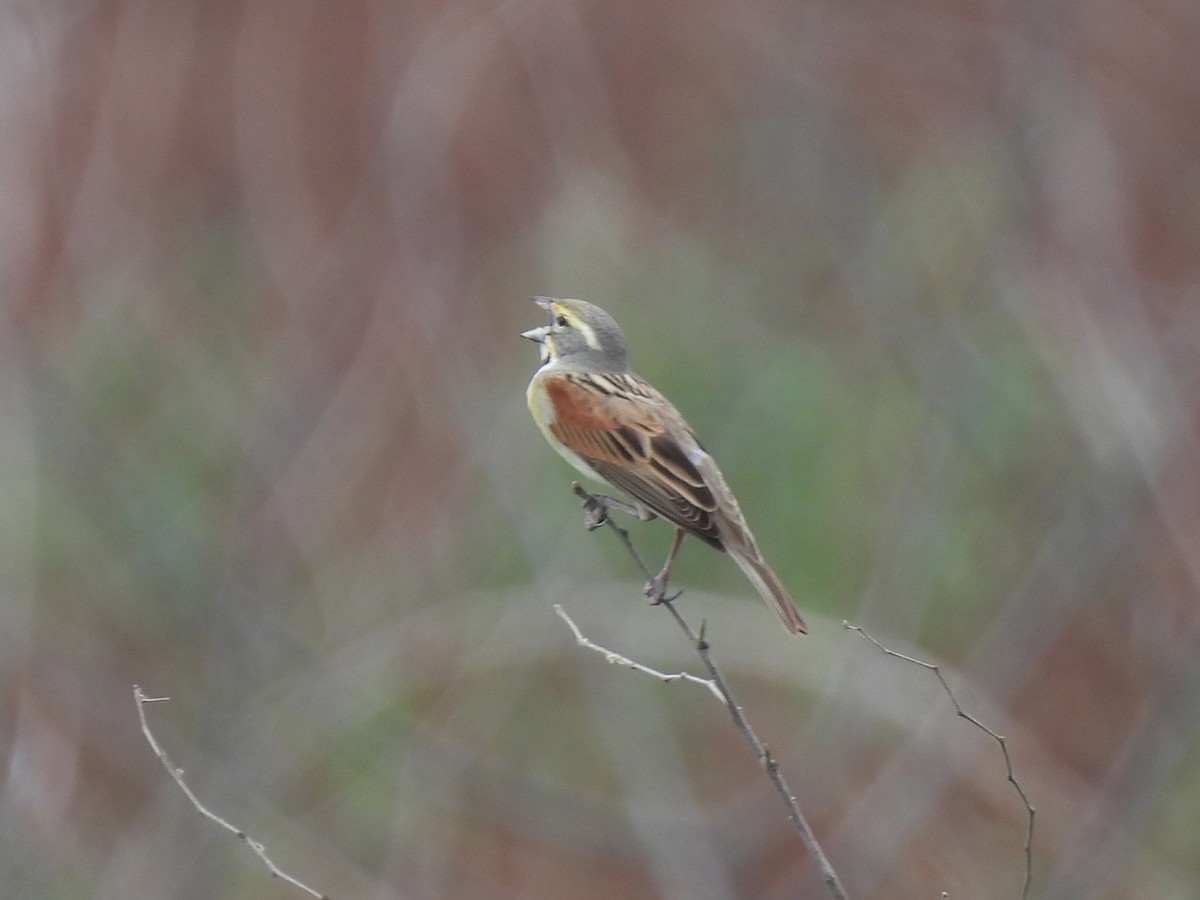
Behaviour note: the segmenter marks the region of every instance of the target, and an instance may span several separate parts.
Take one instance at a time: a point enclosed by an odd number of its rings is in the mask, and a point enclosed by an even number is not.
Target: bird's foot
[[[639,503],[631,503],[612,497],[590,493],[577,482],[572,482],[572,490],[581,499],[585,517],[585,526],[590,532],[609,522],[609,511],[616,510],[642,521],[649,521],[656,518],[655,514]]]
[[[593,531],[603,526],[608,520],[609,498],[599,495],[593,495],[585,489],[577,482],[572,482],[572,488],[582,501],[585,528],[589,531]]]
[[[649,605],[656,605],[666,602],[673,602],[683,593],[682,589],[672,594],[668,594],[668,580],[669,572],[664,571],[659,573],[646,583],[643,590],[644,595]]]

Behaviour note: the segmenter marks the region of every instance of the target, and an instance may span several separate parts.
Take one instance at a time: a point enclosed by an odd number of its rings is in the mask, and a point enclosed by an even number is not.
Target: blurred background
[[[1200,896],[1200,54],[1200,5],[1174,0],[1087,3],[865,2],[464,2],[8,2],[0,11],[0,893],[13,898],[288,898],[302,896],[189,806],[139,733],[131,686],[172,699],[147,710],[156,734],[203,801],[260,840],[282,869],[335,898],[757,898],[829,896],[749,751],[702,687],[654,682],[578,647],[551,607],[559,602],[592,640],[668,671],[699,666],[672,621],[640,599],[641,579],[610,533],[587,534],[564,466],[529,422],[523,395],[537,352],[516,334],[544,320],[527,295],[583,296],[609,308],[628,333],[634,366],[675,400],[721,463],[770,559],[798,598],[812,634],[789,639],[728,560],[695,544],[675,569],[685,615],[706,620],[714,654],[779,763],[852,897],[1018,898],[1027,818],[995,742],[960,719],[932,673],[886,657],[841,622],[860,624],[890,647],[939,663],[965,708],[1008,738],[1016,775],[1037,809],[1033,895],[1066,899]],[[632,529],[649,558],[665,551],[670,529],[653,522]]]

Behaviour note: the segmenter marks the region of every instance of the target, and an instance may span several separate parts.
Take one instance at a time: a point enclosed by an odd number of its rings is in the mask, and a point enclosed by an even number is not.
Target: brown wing
[[[724,550],[715,515],[719,503],[703,475],[689,459],[685,442],[701,449],[695,437],[669,402],[651,386],[629,373],[584,373],[549,376],[544,384],[555,413],[555,421],[548,427],[558,440],[585,459],[606,480],[664,518],[715,547]]]

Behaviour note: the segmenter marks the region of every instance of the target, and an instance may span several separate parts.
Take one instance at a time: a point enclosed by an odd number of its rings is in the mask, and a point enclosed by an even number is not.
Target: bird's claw
[[[582,502],[585,528],[590,532],[602,527],[608,520],[608,511],[607,506],[601,498],[588,494]]]
[[[643,593],[649,605],[658,605],[664,602],[673,602],[683,593],[682,589],[672,594],[667,594],[668,582],[664,573],[660,573],[645,584]]]

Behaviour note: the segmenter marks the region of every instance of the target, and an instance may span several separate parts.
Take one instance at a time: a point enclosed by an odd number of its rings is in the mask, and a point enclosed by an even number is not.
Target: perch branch
[[[652,602],[665,607],[695,648],[735,726],[751,748],[785,806],[788,816],[810,856],[818,867],[831,895],[838,900],[846,900],[845,890],[801,810],[776,761],[750,724],[711,655],[703,622],[697,632],[673,605],[679,594],[670,597],[664,590],[651,597]],[[605,524],[615,532],[649,583],[654,577],[636,549],[627,531],[604,513],[607,498],[597,498],[576,482],[571,487],[584,503],[585,523],[590,531]]]

